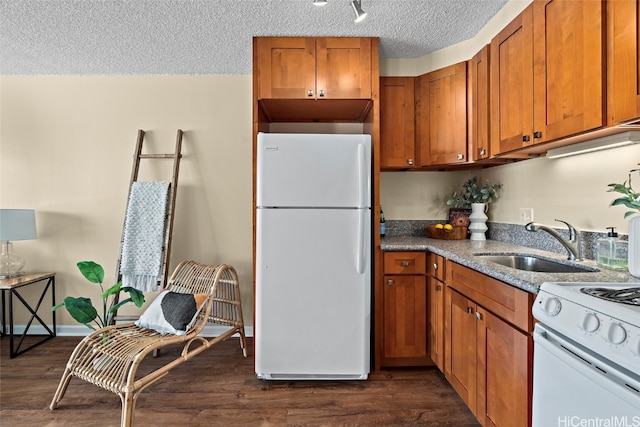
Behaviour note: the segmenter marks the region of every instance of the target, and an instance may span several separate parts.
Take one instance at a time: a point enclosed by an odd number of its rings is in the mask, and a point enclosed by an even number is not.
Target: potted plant
[[[488,228],[486,222],[488,218],[486,215],[488,204],[497,199],[498,193],[503,184],[490,184],[488,180],[483,184],[479,184],[479,180],[476,175],[463,183],[462,192],[454,192],[451,197],[447,200],[447,205],[457,208],[461,207],[466,208],[471,207],[472,212],[469,216],[470,225],[469,230],[471,233],[470,239],[481,241],[486,240],[485,232]]]
[[[102,315],[100,316],[97,310],[93,305],[91,299],[83,297],[66,297],[62,303],[52,307],[52,312],[64,306],[72,317],[78,322],[83,324],[91,329],[95,330],[109,325],[116,310],[127,303],[132,302],[138,307],[142,306],[144,302],[144,294],[140,291],[134,288],[128,287],[122,287],[122,283],[117,283],[105,290],[103,286],[104,274],[104,270],[102,266],[92,261],[82,261],[77,263],[78,268],[85,278],[91,282],[99,284],[101,290],[102,306]],[[116,303],[114,297],[121,291],[127,292],[130,297]]]
[[[474,176],[463,183],[461,192],[454,192],[451,197],[447,200],[447,205],[457,208],[469,208],[474,203],[488,204],[498,198],[498,192],[501,188],[503,184],[495,184],[491,185],[487,179],[484,184],[480,185],[478,183],[478,177]]]
[[[615,206],[622,205],[632,210],[626,211],[624,217],[626,218],[634,214],[640,213],[640,193],[636,192],[632,187],[631,178],[633,172],[640,172],[640,168],[637,169],[632,169],[629,171],[628,180],[623,182],[622,184],[614,183],[607,185],[610,187],[609,192],[616,192],[622,194],[622,196],[612,201],[610,206]]]
[[[640,212],[640,193],[635,191],[632,186],[632,175],[635,171],[640,173],[640,168],[629,170],[628,179],[622,183],[614,183],[607,185],[610,187],[609,192],[615,192],[622,195],[611,202],[610,206],[617,206],[621,205],[631,209],[624,213],[624,219]],[[640,216],[634,216],[629,220],[628,265],[629,271],[633,276],[640,277]]]

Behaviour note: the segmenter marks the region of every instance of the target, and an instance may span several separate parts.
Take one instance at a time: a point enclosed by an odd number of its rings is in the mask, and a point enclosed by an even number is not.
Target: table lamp
[[[35,216],[35,211],[27,209],[0,209],[0,279],[5,279],[21,275],[21,270],[25,263],[24,259],[12,253],[12,246],[11,241],[36,239],[37,235]]]

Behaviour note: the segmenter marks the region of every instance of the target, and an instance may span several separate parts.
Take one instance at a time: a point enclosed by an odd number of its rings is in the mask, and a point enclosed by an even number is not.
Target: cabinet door
[[[431,275],[437,279],[442,282],[446,282],[446,270],[445,266],[446,260],[443,256],[431,253],[429,255],[429,270]]]
[[[259,38],[258,45],[259,67],[259,99],[298,98],[312,98],[315,94],[316,76],[315,43],[314,38],[290,38],[286,37],[278,38]]]
[[[530,392],[533,343],[532,337],[521,332],[482,308],[477,307],[478,377],[477,417],[484,426],[493,426],[502,427],[530,425]]]
[[[429,331],[429,343],[430,355],[432,360],[440,370],[444,372],[444,284],[432,276],[428,278]]]
[[[468,137],[469,155],[473,161],[483,160],[491,157],[490,150],[489,130],[490,122],[490,79],[489,56],[490,46],[486,45],[482,50],[475,55],[472,59],[468,61],[468,103],[469,107],[468,114],[469,139]]]
[[[533,31],[532,6],[529,6],[499,33],[491,42],[490,50],[491,108],[491,152],[495,155],[511,151],[531,144],[533,140]]]
[[[607,47],[608,65],[608,97],[609,124],[613,125],[640,117],[640,34],[639,30],[640,22],[640,3],[636,0],[617,0],[607,2],[607,33],[609,42]]]
[[[599,128],[605,124],[604,103],[604,27],[603,0],[587,1],[557,0],[536,0],[533,4],[534,42],[534,142],[543,142]]]
[[[424,75],[419,77],[417,86],[419,102],[419,111],[417,127],[418,133],[417,144],[419,148],[419,166],[440,165],[462,163],[467,162],[467,104],[466,89],[467,77],[466,62],[461,62]]]
[[[385,276],[384,283],[384,344],[383,353],[385,358],[422,358],[427,357],[427,321],[426,317],[427,295],[426,278],[422,276]]]
[[[316,87],[317,93],[315,98],[340,99],[370,99],[372,91],[372,57],[371,40],[367,38],[348,38],[320,38],[316,40],[316,50],[317,70]]]
[[[445,293],[445,376],[456,391],[475,415],[476,409],[476,325],[475,304],[464,296],[447,286]]]
[[[414,106],[414,77],[381,77],[380,82],[380,130],[381,134],[380,145],[380,167],[385,168],[410,168],[414,166],[415,160],[415,149],[414,126],[415,121]]]

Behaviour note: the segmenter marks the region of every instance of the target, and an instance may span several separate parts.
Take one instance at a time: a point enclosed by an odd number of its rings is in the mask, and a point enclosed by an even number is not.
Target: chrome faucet
[[[582,261],[582,253],[580,231],[565,221],[555,219],[555,221],[564,223],[569,228],[569,240],[564,239],[557,231],[544,225],[533,222],[531,222],[525,225],[525,230],[532,232],[536,232],[539,230],[543,230],[549,233],[561,243],[569,253],[568,259],[571,260]]]

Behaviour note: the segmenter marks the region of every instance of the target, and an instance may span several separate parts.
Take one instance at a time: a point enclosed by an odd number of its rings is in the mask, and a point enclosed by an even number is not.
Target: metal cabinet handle
[[[309,89],[307,95],[309,96],[313,96],[313,90]]]
[[[435,286],[435,289],[438,291],[442,290],[442,286],[438,284],[438,285]]]
[[[473,309],[472,307],[468,307],[467,310],[468,314],[473,314]]]
[[[388,279],[387,281],[387,285],[390,286],[391,286],[395,283],[394,282],[392,279]]]
[[[476,312],[476,316],[477,320],[482,320],[482,314],[480,312]]]
[[[484,155],[486,154],[486,150],[485,149],[481,149],[480,151],[480,155]]]
[[[402,267],[408,267],[410,265],[409,261],[405,260],[404,259],[401,263]]]
[[[438,265],[439,264],[435,263],[433,265],[434,270],[437,270],[438,269]]]
[[[525,142],[529,142],[530,140],[530,136],[528,135],[523,135],[522,139],[524,143]]]
[[[322,97],[326,96],[325,95],[324,90],[320,90],[319,92],[319,96]]]
[[[414,164],[414,160],[412,159],[408,159],[407,161],[408,165],[412,166]]]
[[[464,159],[464,155],[462,154],[458,154],[457,156],[457,160],[462,160]]]
[[[533,134],[534,139],[538,139],[542,138],[542,134],[541,131],[535,131]]]

